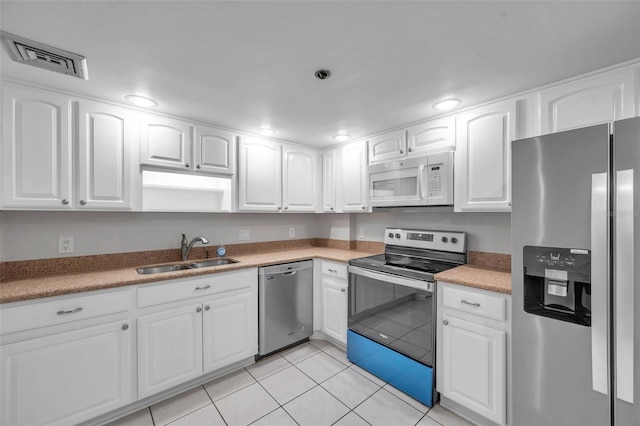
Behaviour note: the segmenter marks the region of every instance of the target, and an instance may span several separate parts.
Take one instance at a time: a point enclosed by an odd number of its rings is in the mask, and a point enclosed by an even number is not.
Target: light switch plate
[[[295,228],[291,227],[290,229],[289,227],[289,236],[290,238],[294,238],[295,236]]]
[[[61,254],[68,254],[73,253],[74,249],[74,238],[71,236],[60,236],[58,242],[58,253]]]

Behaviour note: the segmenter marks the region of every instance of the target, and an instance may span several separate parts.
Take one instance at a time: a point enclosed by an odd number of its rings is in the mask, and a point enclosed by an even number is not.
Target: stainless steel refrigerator
[[[512,424],[519,426],[605,425],[640,426],[640,117],[575,130],[515,141],[512,146],[512,301],[513,305],[512,340]]]

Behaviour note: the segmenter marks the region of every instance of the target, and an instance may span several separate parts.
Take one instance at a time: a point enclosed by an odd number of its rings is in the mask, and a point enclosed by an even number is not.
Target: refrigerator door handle
[[[608,364],[607,313],[607,290],[608,285],[607,272],[608,247],[607,240],[608,223],[607,180],[607,173],[593,173],[592,177],[591,194],[591,312],[592,386],[593,390],[608,395]]]
[[[615,324],[616,358],[616,393],[618,398],[629,403],[633,403],[634,397],[634,290],[634,222],[635,215],[634,206],[634,169],[616,171],[616,186],[615,247],[615,305],[616,309]]]

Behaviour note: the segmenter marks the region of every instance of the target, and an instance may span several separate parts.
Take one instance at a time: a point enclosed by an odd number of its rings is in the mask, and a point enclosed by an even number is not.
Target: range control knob
[[[390,238],[394,238],[394,234],[393,233],[389,233],[388,236]]]
[[[450,240],[450,241],[452,244],[456,244],[458,240],[456,239],[458,238],[452,237]]]
[[[401,237],[402,236],[398,233],[396,233],[395,236],[395,238],[400,239]]]
[[[443,243],[447,243],[448,242],[448,238],[443,236],[441,239],[441,240]]]

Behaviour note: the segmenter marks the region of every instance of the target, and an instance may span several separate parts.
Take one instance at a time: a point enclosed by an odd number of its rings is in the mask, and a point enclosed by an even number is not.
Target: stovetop
[[[351,260],[348,264],[375,271],[419,279],[432,280],[434,274],[459,266],[466,263],[466,233],[452,232],[396,229],[388,227],[385,231],[385,253]]]

